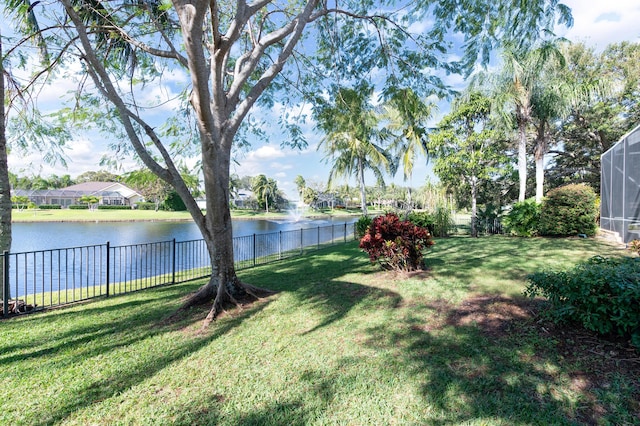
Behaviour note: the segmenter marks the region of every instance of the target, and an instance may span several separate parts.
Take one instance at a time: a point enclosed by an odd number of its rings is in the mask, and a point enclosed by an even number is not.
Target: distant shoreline
[[[12,211],[12,223],[62,223],[66,222],[87,223],[132,222],[192,222],[193,219],[188,212],[177,212],[126,210],[100,210],[96,211],[76,210],[32,210]],[[292,217],[284,213],[267,214],[261,213],[247,215],[244,211],[234,214],[232,210],[231,220],[286,220]],[[321,220],[331,218],[353,218],[361,213],[338,211],[340,212],[314,213],[302,215],[299,220]]]

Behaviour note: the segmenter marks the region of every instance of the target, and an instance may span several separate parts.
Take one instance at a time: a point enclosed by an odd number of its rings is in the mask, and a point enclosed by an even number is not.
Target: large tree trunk
[[[11,222],[11,199],[7,157],[7,146],[5,128],[5,102],[4,68],[1,60],[2,56],[2,40],[0,35],[0,254],[5,251],[9,251],[12,243]],[[4,288],[4,274],[2,273],[4,268],[4,257],[0,261],[0,293],[2,293]]]
[[[358,160],[358,178],[360,190],[361,208],[362,214],[366,216],[368,214],[366,202],[366,192],[364,176],[364,166],[362,160]]]
[[[536,180],[536,192],[535,199],[537,203],[541,203],[544,193],[544,157],[548,149],[548,141],[545,123],[543,121],[540,125],[536,139],[536,144],[534,152]]]
[[[518,163],[517,161],[519,180],[519,192],[518,201],[523,202],[526,197],[527,164],[526,163],[526,146],[527,142],[526,131],[526,121],[521,117],[517,118],[518,126]],[[517,113],[517,115],[521,115],[521,113]]]
[[[241,282],[237,276],[234,261],[232,223],[229,205],[229,189],[228,185],[230,169],[230,151],[223,149],[219,149],[219,145],[228,145],[223,143],[214,145],[210,143],[203,143],[203,157],[209,161],[203,161],[203,169],[206,198],[205,232],[203,234],[210,258],[212,271],[209,281],[183,303],[183,309],[196,305],[213,301],[212,307],[205,321],[205,325],[214,320],[224,309],[227,304],[240,305],[245,298],[258,298],[273,292],[255,287]],[[204,147],[210,147],[208,152]]]

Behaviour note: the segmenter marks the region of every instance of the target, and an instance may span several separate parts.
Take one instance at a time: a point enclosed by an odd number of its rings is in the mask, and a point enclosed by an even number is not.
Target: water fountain
[[[288,221],[293,222],[300,222],[303,217],[303,213],[306,208],[306,204],[300,200],[292,202],[293,208],[288,208]]]

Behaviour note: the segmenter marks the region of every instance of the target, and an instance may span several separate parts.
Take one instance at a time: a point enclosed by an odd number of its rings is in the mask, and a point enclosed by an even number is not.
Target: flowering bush
[[[431,239],[431,235],[426,228],[417,226],[408,221],[401,221],[395,213],[388,213],[373,220],[365,235],[360,241],[359,247],[365,250],[369,255],[371,261],[379,263],[383,269],[392,270],[412,271],[420,268],[424,250],[435,243]]]

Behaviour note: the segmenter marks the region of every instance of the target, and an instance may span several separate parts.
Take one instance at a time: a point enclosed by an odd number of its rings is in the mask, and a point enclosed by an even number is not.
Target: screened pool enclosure
[[[617,232],[625,243],[635,239],[640,239],[640,125],[625,136],[601,157],[601,229]]]

